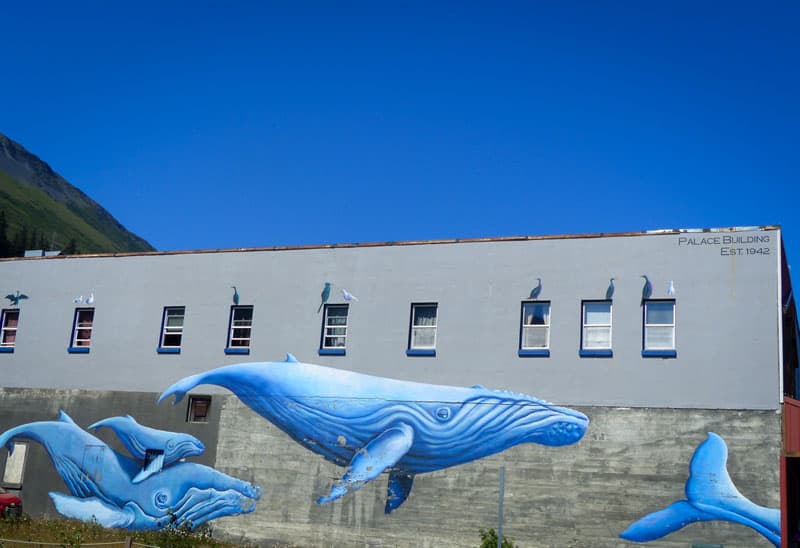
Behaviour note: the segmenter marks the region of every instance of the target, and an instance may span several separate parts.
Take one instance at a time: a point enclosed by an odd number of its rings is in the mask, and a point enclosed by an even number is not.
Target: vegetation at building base
[[[219,541],[212,537],[210,527],[203,526],[192,532],[187,527],[170,527],[157,531],[131,531],[105,528],[95,523],[87,523],[75,520],[63,519],[36,519],[24,516],[19,518],[0,519],[0,548],[4,545],[3,539],[33,543],[55,543],[65,548],[76,548],[85,544],[111,542],[124,543],[127,537],[131,537],[133,542],[163,548],[231,548],[240,545]],[[13,546],[14,542],[8,542],[7,546]]]
[[[498,548],[498,538],[497,533],[493,528],[487,529],[489,530],[479,529],[481,540],[480,548]],[[514,544],[512,540],[503,535],[501,548],[517,548],[517,545]]]

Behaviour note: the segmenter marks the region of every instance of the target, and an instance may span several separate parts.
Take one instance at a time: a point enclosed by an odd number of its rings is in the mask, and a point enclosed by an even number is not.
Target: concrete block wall
[[[683,497],[690,459],[709,431],[721,435],[729,447],[728,471],[741,492],[755,503],[774,508],[779,506],[780,415],[774,411],[695,410],[589,407],[580,408],[592,421],[584,439],[575,445],[556,448],[525,444],[486,459],[417,477],[409,499],[391,515],[383,514],[387,483],[385,475],[332,503],[320,506],[315,503],[345,471],[306,450],[230,395],[222,400],[216,469],[259,484],[265,493],[253,514],[219,519],[212,524],[217,535],[267,546],[334,547],[346,546],[451,547],[478,546],[480,528],[497,527],[498,476],[501,466],[506,468],[504,533],[522,547],[613,548],[638,545],[617,537],[630,523]],[[768,547],[772,544],[751,529],[724,521],[694,524],[648,545],[657,548],[686,548],[694,542],[718,543],[730,548]]]

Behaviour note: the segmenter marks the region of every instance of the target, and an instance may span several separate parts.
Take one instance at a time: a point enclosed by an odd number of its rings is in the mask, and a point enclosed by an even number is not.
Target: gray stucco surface
[[[461,547],[479,545],[478,529],[497,526],[498,475],[501,465],[506,467],[505,533],[521,547],[576,548],[607,548],[639,545],[621,540],[617,535],[635,520],[684,497],[684,485],[693,451],[710,431],[721,435],[729,445],[728,469],[739,490],[756,503],[778,508],[778,464],[781,416],[772,411],[743,411],[608,408],[580,407],[593,421],[584,439],[577,444],[556,449],[527,443],[490,458],[416,477],[411,497],[391,515],[384,515],[386,475],[333,503],[318,506],[315,502],[345,470],[304,449],[231,396],[223,400],[216,468],[259,484],[265,493],[254,513],[215,521],[215,534],[265,545],[316,547],[364,546],[431,547]],[[771,547],[768,541],[747,527],[723,522],[693,524],[661,540],[647,544],[655,548],[685,548],[693,542],[718,543],[730,548]]]
[[[0,354],[3,386],[158,392],[181,377],[230,362],[280,360],[290,351],[303,361],[383,376],[431,383],[513,389],[560,403],[575,405],[620,405],[645,407],[774,409],[780,404],[778,320],[779,230],[769,230],[413,245],[5,261],[0,266],[3,287],[30,295],[22,304],[17,346],[13,354]],[[651,276],[655,297],[664,298],[671,279],[677,292],[677,359],[642,358],[641,273]],[[581,300],[603,298],[611,276],[616,278],[613,318],[614,358],[580,358]],[[520,302],[527,299],[538,275],[544,282],[540,298],[552,302],[550,358],[519,358]],[[342,302],[339,289],[345,287],[361,299],[350,307],[347,356],[317,356],[322,319],[317,310],[324,281],[334,282],[333,302]],[[439,302],[437,356],[406,357],[410,303]],[[255,306],[251,356],[224,356],[232,285],[238,286],[242,303]],[[67,354],[76,296],[95,293],[95,321],[90,354]],[[156,355],[163,306],[186,306],[185,331],[181,355]],[[728,236],[746,242],[751,237],[769,241],[739,244],[699,243],[701,238]],[[724,255],[724,250],[739,246],[745,255]]]

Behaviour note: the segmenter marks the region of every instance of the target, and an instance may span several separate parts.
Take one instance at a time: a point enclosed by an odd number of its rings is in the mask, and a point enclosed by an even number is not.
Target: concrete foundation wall
[[[522,547],[618,547],[639,545],[618,539],[618,534],[636,520],[683,497],[692,453],[711,431],[725,438],[729,448],[728,471],[739,490],[755,503],[774,508],[779,506],[779,471],[780,415],[772,411],[692,410],[578,407],[593,420],[583,440],[575,445],[558,448],[524,444],[489,458],[417,477],[409,499],[391,515],[384,515],[387,479],[385,475],[332,503],[320,506],[315,503],[345,471],[305,449],[231,396],[223,400],[216,468],[260,485],[265,493],[254,513],[215,521],[213,527],[217,534],[264,545],[329,547],[352,546],[462,547],[479,545],[479,528],[497,527],[498,469],[506,467],[505,516],[504,533]],[[693,542],[721,543],[727,548],[771,547],[771,543],[745,526],[717,521],[693,524],[647,546],[685,548]]]

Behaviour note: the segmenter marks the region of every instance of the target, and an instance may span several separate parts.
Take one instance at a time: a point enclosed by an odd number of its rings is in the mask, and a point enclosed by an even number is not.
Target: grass
[[[75,520],[63,519],[34,519],[26,516],[20,518],[0,519],[0,539],[5,539],[37,543],[53,543],[65,548],[76,548],[86,543],[125,542],[126,537],[132,537],[132,542],[165,548],[232,548],[240,545],[237,545],[212,539],[210,527],[201,527],[192,532],[183,527],[144,532],[105,528],[95,523],[87,523]],[[0,540],[0,547],[4,547],[4,541]],[[9,541],[8,546],[15,545]]]

